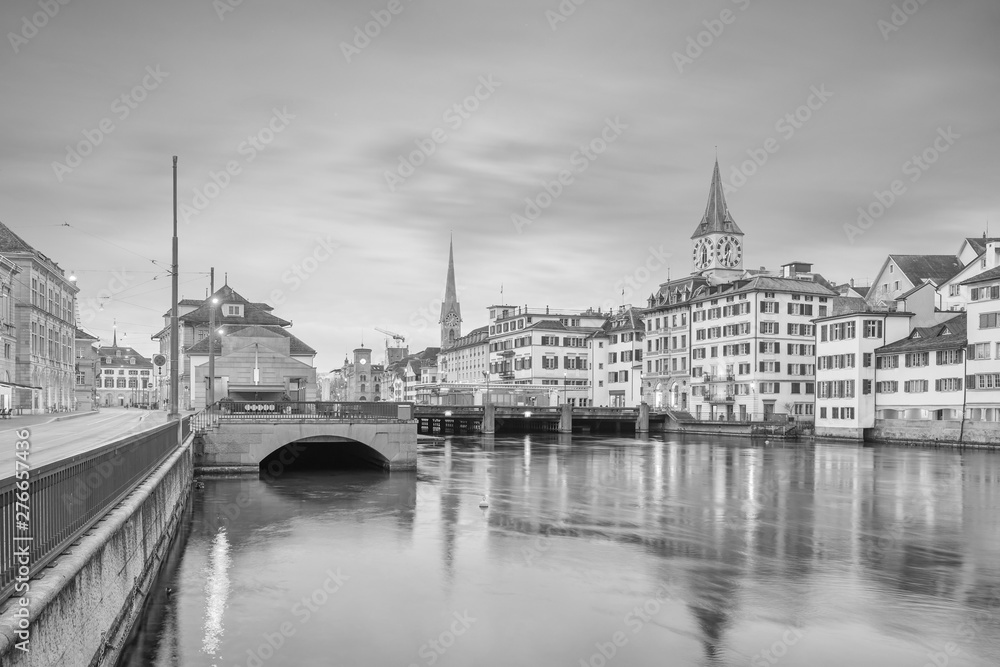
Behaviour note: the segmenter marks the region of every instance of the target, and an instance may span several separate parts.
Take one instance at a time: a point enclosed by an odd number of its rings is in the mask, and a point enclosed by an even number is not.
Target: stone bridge
[[[195,436],[195,466],[203,470],[228,471],[256,471],[269,456],[286,446],[294,444],[309,445],[308,450],[332,454],[347,453],[389,470],[416,469],[417,421],[412,418],[412,405],[405,403],[374,402],[370,403],[262,401],[236,402],[223,400],[191,418]],[[297,457],[302,448],[295,448],[288,452],[281,452],[279,459],[283,465]]]

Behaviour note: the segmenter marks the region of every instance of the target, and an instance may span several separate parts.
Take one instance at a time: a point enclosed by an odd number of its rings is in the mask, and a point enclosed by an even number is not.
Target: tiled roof
[[[228,285],[224,285],[212,295],[218,298],[219,302],[215,307],[215,325],[220,326],[243,325],[271,325],[284,327],[291,326],[290,322],[269,313],[270,307],[265,308],[258,304],[249,301],[239,294]],[[203,300],[196,300],[186,299],[179,301],[179,305],[197,305],[196,309],[186,314],[180,315],[179,320],[189,324],[207,324],[210,320],[211,297]],[[221,311],[224,304],[243,304],[244,315],[240,317],[236,316],[224,316]],[[152,336],[154,340],[160,338],[169,331],[169,327],[165,327]],[[165,316],[171,316],[169,311]]]
[[[967,345],[966,326],[966,313],[961,313],[955,317],[935,326],[914,328],[907,337],[877,349],[876,354],[893,353],[958,348],[963,348]]]
[[[0,222],[0,252],[25,252],[34,253],[35,249],[9,228],[4,223]]]
[[[991,282],[1000,279],[1000,266],[999,266],[965,280],[960,284],[964,285],[973,284],[984,282]]]
[[[108,368],[125,367],[129,368],[152,367],[152,361],[139,353],[133,348],[122,346],[100,346],[98,349],[98,355],[100,358],[100,364],[102,368]],[[129,363],[129,357],[133,357],[137,360],[135,364]],[[109,364],[106,360],[109,356],[112,360]],[[116,355],[120,352],[121,356]]]
[[[928,287],[931,289],[935,289],[934,285],[927,283],[920,283],[915,286],[909,290],[893,298],[896,300],[901,300],[905,299],[914,294],[923,288]]]
[[[955,255],[898,255],[892,254],[888,256],[896,264],[913,285],[917,285],[928,280],[932,281],[936,285],[940,285],[958,273],[963,267],[961,262]]]
[[[1000,238],[995,237],[991,238],[978,238],[970,237],[965,239],[977,255],[980,255],[986,251],[987,244],[993,242],[1000,242]]]
[[[290,339],[290,355],[315,355],[316,351],[282,327],[273,325],[248,325],[226,332],[224,336],[247,337],[282,337]],[[185,350],[185,354],[192,355],[208,354],[208,337],[192,345]],[[220,347],[216,344],[216,354]]]
[[[99,340],[99,338],[85,331],[82,328],[76,327],[75,338],[77,340]]]
[[[731,216],[726,203],[719,169],[718,160],[715,161],[709,196],[704,216],[693,234],[691,238],[695,238],[717,232],[722,233],[743,234]]]
[[[720,285],[700,289],[696,295],[696,299],[718,298],[719,296],[758,291],[787,292],[832,297],[838,296],[835,291],[818,282],[769,276],[757,276]]]

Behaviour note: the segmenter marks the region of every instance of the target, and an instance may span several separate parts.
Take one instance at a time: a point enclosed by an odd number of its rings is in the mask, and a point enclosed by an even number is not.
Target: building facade
[[[642,378],[643,400],[655,410],[667,409],[686,412],[689,408],[691,371],[690,360],[691,329],[689,320],[691,299],[708,285],[707,278],[695,275],[661,284],[657,292],[650,297],[644,317],[645,332],[645,366]]]
[[[963,289],[968,290],[967,323],[967,365],[965,370],[967,385],[967,418],[977,422],[1000,422],[1000,266],[994,266],[962,284]],[[991,261],[996,262],[996,255],[991,255]]]
[[[14,295],[16,290],[14,285],[15,279],[20,270],[16,263],[0,254],[0,343],[3,353],[0,357],[0,409],[10,409],[14,406],[15,391],[26,391],[16,383],[17,369],[15,358],[17,347],[17,324]]]
[[[911,313],[873,310],[862,298],[837,298],[833,315],[815,319],[816,383],[815,432],[818,436],[846,438],[864,440],[865,430],[875,427],[876,411],[876,380],[875,351],[908,335]]]
[[[489,349],[489,342],[488,325],[473,330],[468,334],[457,339],[450,347],[442,349],[440,366],[441,382],[451,384],[482,384],[485,380],[485,375],[488,369]]]
[[[77,287],[54,261],[32,247],[4,224],[0,223],[0,254],[17,267],[16,278],[13,282],[14,320],[16,325],[15,372],[11,395],[13,406],[25,412],[38,413],[73,409],[75,399],[75,319]]]
[[[643,350],[645,329],[643,320],[644,309],[622,306],[613,315],[609,316],[602,327],[588,338],[590,353],[590,370],[591,404],[598,407],[637,407],[643,400],[642,386]]]
[[[153,362],[131,347],[118,345],[116,332],[111,346],[102,346],[98,348],[99,378],[96,389],[98,404],[103,407],[149,407],[154,402],[156,395],[153,383]]]
[[[76,410],[85,411],[96,409],[99,405],[97,394],[97,381],[100,376],[100,359],[98,349],[95,343],[100,342],[98,338],[78,328],[75,337],[75,392]]]

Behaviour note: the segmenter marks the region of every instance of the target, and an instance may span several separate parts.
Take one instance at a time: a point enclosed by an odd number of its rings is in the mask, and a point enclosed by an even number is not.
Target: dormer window
[[[243,317],[243,304],[225,304],[223,307],[223,312],[224,316],[231,317]]]
[[[136,361],[135,357],[129,357],[129,362],[131,365],[135,365]]]

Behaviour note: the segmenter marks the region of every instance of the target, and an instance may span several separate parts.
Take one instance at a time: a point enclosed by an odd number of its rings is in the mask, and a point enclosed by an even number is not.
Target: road
[[[40,424],[7,427],[0,422],[0,440],[0,480],[14,474],[15,442],[20,439],[16,432],[23,428],[30,432],[29,460],[32,470],[48,463],[99,447],[127,434],[148,429],[166,422],[165,412],[117,408],[103,408],[100,413]]]

